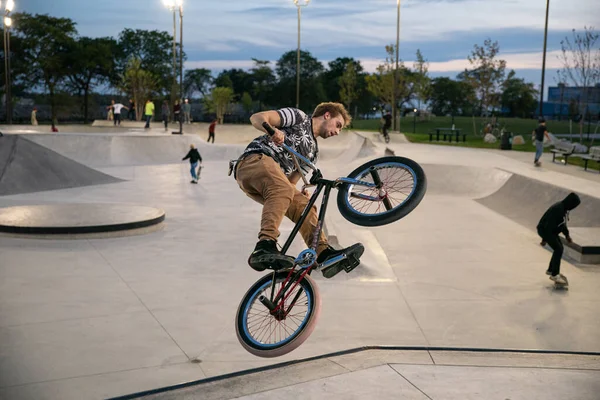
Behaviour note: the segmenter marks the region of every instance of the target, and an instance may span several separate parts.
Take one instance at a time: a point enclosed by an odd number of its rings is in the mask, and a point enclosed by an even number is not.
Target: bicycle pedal
[[[348,261],[349,261],[348,264],[343,267],[347,274],[348,273],[349,273],[354,269],[360,264],[360,260],[359,259],[354,257],[350,257]]]
[[[337,263],[321,270],[324,277],[328,279],[332,278],[344,269],[344,266],[340,264],[342,263]]]

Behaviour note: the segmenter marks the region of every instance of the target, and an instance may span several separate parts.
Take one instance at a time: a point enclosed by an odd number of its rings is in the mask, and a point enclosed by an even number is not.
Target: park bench
[[[553,154],[552,161],[554,164],[556,156],[564,158],[565,165],[567,165],[567,161],[569,156],[573,154],[575,149],[575,144],[570,142],[564,141],[558,141],[554,144],[554,148],[550,150]]]
[[[439,141],[440,134],[443,134],[443,139],[445,142],[447,137],[450,143],[454,134],[456,137],[456,142],[460,141],[459,140],[459,136],[461,133],[461,129],[443,128],[435,128],[435,131],[430,129],[429,134],[429,141],[433,141],[433,135],[436,135],[436,140]],[[463,142],[466,142],[466,133],[461,134],[463,138]]]
[[[584,160],[584,170],[587,170],[587,166],[589,161],[591,160],[595,161],[600,165],[600,146],[593,146],[595,147],[590,147],[589,152],[585,154],[577,154],[572,156],[577,157],[578,157]],[[599,173],[600,171],[600,167],[599,168]]]

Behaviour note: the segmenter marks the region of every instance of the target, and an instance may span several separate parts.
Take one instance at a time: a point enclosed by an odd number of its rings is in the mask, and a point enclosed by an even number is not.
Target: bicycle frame
[[[291,310],[302,293],[299,291],[286,310],[283,309],[286,300],[305,276],[310,273],[317,264],[316,257],[316,250],[318,239],[321,233],[324,221],[331,189],[336,188],[343,184],[350,184],[376,188],[381,188],[381,182],[376,172],[372,171],[374,183],[367,182],[345,177],[341,177],[333,181],[324,179],[314,164],[287,145],[282,144],[283,148],[291,154],[297,170],[301,175],[306,187],[308,183],[298,163],[298,158],[314,171],[310,181],[312,186],[316,185],[316,189],[310,199],[282,248],[281,253],[285,255],[321,192],[324,191],[317,223],[313,237],[313,242],[309,248],[300,253],[311,252],[315,259],[313,263],[304,267],[296,268],[300,261],[300,257],[296,258],[294,267],[290,271],[277,294],[275,294],[275,280],[277,271],[273,272],[270,298],[268,299],[263,296],[259,299],[277,319],[283,319]],[[323,262],[321,269],[347,258],[343,254]],[[360,198],[379,202],[379,198],[361,195]]]

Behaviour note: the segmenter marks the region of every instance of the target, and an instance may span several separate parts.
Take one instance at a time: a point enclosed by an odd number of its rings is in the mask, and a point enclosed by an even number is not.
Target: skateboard
[[[199,165],[197,171],[197,175],[198,179],[200,179],[201,171],[203,167],[202,165]]]
[[[553,282],[554,289],[561,289],[568,290],[569,286],[569,283],[567,278],[563,275],[563,276],[565,279],[566,283],[561,283]]]

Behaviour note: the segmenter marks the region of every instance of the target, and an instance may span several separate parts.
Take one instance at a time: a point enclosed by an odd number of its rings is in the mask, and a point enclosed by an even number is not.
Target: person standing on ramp
[[[567,225],[570,211],[576,208],[582,202],[577,194],[572,192],[561,201],[554,204],[544,213],[537,226],[537,231],[542,240],[540,244],[544,247],[547,243],[553,250],[553,254],[546,274],[557,284],[566,285],[568,282],[565,276],[560,273],[560,264],[564,249],[563,245],[559,237],[560,232],[564,234],[568,243],[572,242]]]

